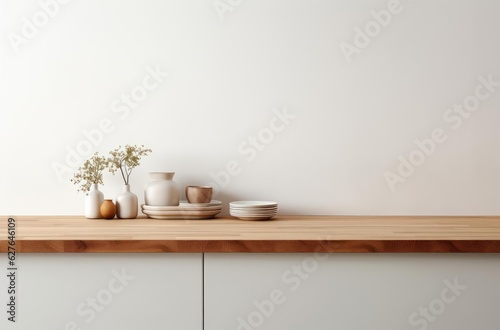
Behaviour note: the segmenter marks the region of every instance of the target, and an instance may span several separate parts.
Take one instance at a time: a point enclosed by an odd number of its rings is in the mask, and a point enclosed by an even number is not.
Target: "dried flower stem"
[[[101,156],[96,152],[90,159],[86,160],[82,166],[78,168],[78,172],[74,174],[73,178],[70,181],[74,183],[75,185],[79,185],[78,192],[88,192],[92,184],[103,184],[102,174],[104,170],[107,166],[108,162],[105,157]]]
[[[115,174],[118,169],[120,170],[124,183],[128,185],[130,181],[130,176],[134,168],[140,165],[140,161],[142,157],[147,156],[152,150],[144,147],[144,145],[140,146],[135,145],[133,146],[127,145],[124,147],[120,146],[116,149],[110,152],[110,156],[107,161],[109,165],[109,169],[110,173]]]

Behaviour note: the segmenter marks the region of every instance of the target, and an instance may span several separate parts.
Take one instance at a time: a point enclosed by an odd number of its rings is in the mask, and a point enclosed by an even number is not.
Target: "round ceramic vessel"
[[[101,206],[100,207],[100,211],[102,218],[107,219],[112,219],[115,217],[116,213],[116,207],[112,200],[110,199],[105,199]]]
[[[187,199],[189,203],[197,203],[195,204],[204,203],[208,203],[212,200],[213,190],[211,186],[187,186],[185,189],[186,200]]]
[[[149,173],[151,180],[146,186],[144,196],[146,205],[153,206],[178,206],[180,198],[179,186],[173,179],[175,172],[151,172]]]

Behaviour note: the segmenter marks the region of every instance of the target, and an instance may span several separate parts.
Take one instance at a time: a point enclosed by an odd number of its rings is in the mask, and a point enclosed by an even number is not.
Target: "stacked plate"
[[[222,206],[222,202],[217,200],[213,200],[209,203],[199,204],[193,204],[186,201],[181,201],[179,206],[155,206],[141,205],[142,211],[145,214],[150,218],[154,219],[171,220],[184,220],[207,219],[214,218],[217,214],[221,212]]]
[[[233,216],[243,220],[265,220],[270,219],[277,214],[277,210],[278,206],[276,202],[260,201],[236,201],[230,203],[230,214]]]

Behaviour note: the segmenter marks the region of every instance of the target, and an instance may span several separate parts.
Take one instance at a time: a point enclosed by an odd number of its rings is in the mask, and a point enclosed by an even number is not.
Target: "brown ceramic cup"
[[[211,201],[212,197],[213,191],[212,187],[208,186],[187,186],[185,190],[185,194],[187,199],[189,203],[208,203]]]

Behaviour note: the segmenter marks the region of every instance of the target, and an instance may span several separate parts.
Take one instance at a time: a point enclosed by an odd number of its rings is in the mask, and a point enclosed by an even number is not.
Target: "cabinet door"
[[[19,254],[17,260],[18,267],[17,282],[18,293],[17,308],[17,322],[13,324],[7,320],[4,302],[2,312],[1,329],[44,330],[105,330],[169,329],[202,330],[202,254]],[[5,302],[6,287],[5,276],[3,275],[1,301]]]
[[[447,330],[500,329],[500,255],[402,254],[333,254],[327,255],[299,254],[205,254],[205,330],[331,330],[335,329],[348,330],[385,330],[426,329]]]

